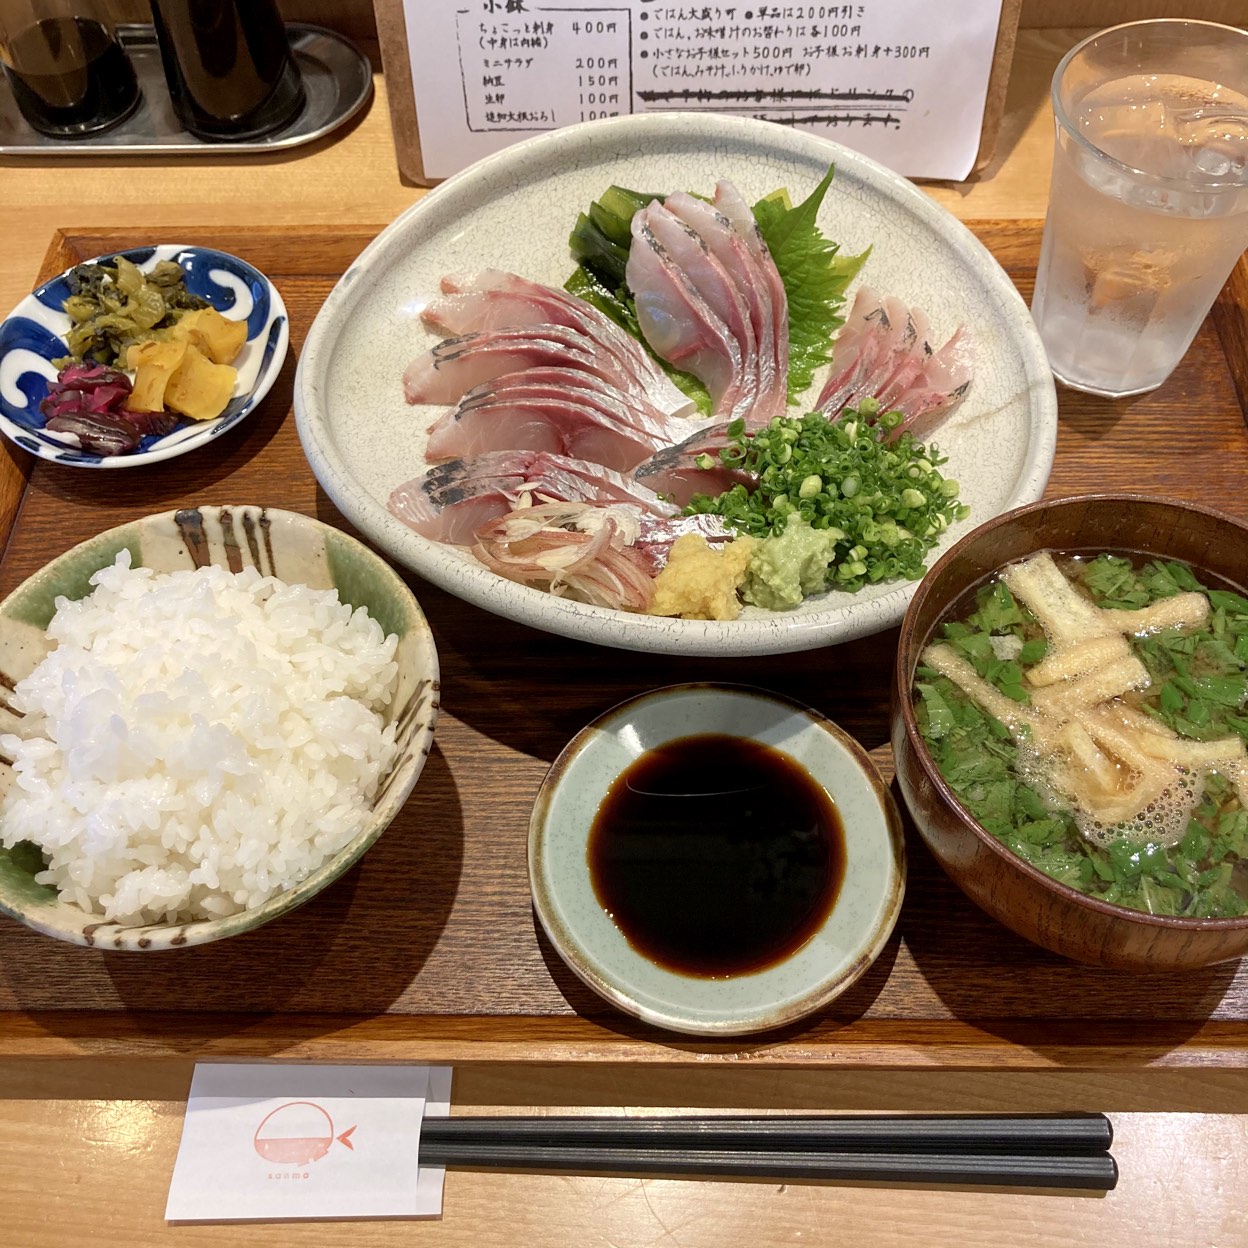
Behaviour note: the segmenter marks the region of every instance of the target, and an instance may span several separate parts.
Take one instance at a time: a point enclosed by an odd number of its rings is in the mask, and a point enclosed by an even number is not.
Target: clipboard
[[[410,184],[427,187],[440,180],[426,174],[422,153],[403,0],[374,0],[377,34],[385,79],[398,169],[404,181]],[[987,165],[992,157],[1000,129],[1022,5],[1022,0],[1003,0],[988,83],[978,149],[972,169],[972,176]]]

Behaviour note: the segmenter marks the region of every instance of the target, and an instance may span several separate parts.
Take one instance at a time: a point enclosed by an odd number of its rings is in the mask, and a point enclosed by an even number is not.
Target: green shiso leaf
[[[841,256],[839,245],[829,240],[818,228],[817,215],[835,174],[832,166],[824,178],[802,203],[792,207],[787,191],[777,191],[755,204],[752,210],[787,292],[789,323],[789,399],[792,404],[811,385],[815,371],[828,360],[833,336],[845,321],[841,313],[847,287],[861,269],[870,252],[870,248],[856,256]]]

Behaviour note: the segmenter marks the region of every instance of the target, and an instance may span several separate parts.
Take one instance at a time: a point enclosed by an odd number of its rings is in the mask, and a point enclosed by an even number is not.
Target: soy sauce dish
[[[744,686],[687,683],[650,692],[618,705],[582,729],[554,761],[538,793],[531,818],[528,853],[534,911],[558,953],[580,980],[620,1009],[650,1024],[687,1034],[723,1036],[761,1032],[801,1019],[825,1006],[857,980],[878,956],[896,923],[904,891],[905,857],[899,814],[886,786],[861,745],[822,715],[784,697]]]

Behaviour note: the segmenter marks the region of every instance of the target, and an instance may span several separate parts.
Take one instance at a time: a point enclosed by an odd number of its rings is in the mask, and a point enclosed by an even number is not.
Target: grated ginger
[[[666,565],[655,580],[653,599],[648,609],[648,614],[693,619],[734,620],[739,614],[742,606],[737,592],[744,580],[751,558],[759,544],[756,539],[746,536],[712,547],[701,534],[690,533],[679,537],[673,545]]]

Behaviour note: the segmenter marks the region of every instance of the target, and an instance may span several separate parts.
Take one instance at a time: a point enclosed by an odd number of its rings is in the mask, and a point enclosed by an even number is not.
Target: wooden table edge
[[[66,1011],[0,1016],[0,1060],[122,1057],[143,1059],[361,1061],[467,1064],[610,1064],[824,1070],[938,1068],[948,1070],[1041,1069],[1248,1068],[1248,1024],[1216,1022],[1153,1024],[1147,1039],[1136,1022],[1038,1024],[1017,1019],[972,1024],[955,1021],[858,1020],[816,1035],[712,1041],[677,1036],[629,1035],[583,1018],[436,1016],[185,1016],[102,1012],[88,1016]]]

